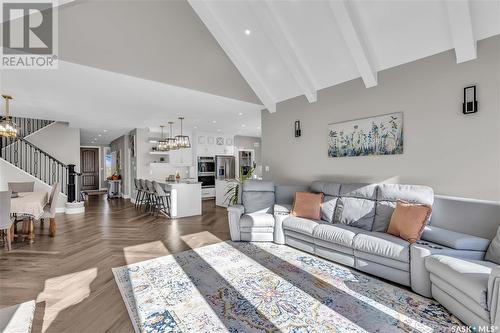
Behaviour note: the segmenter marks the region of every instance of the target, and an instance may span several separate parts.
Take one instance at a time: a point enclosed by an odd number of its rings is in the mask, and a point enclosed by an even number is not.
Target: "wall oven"
[[[215,158],[208,156],[199,156],[197,160],[198,164],[198,181],[202,183],[202,188],[215,188]]]
[[[202,156],[198,157],[198,174],[207,173],[211,173],[215,172],[215,161],[214,157],[200,157]]]

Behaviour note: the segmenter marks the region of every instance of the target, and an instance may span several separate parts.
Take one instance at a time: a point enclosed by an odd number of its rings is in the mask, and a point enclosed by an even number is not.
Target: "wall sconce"
[[[469,86],[464,88],[463,107],[463,113],[466,114],[476,113],[478,110],[478,103],[476,99],[476,87],[474,84],[473,86]]]
[[[298,120],[296,121],[295,122],[295,126],[294,130],[295,136],[296,138],[301,136],[301,134],[300,121]]]

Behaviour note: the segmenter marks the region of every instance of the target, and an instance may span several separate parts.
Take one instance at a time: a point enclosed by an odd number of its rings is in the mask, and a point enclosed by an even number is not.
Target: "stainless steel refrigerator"
[[[236,171],[235,158],[236,157],[232,156],[217,155],[216,157],[215,155],[216,165],[216,179],[222,180],[227,179],[227,180],[234,179],[235,179]]]

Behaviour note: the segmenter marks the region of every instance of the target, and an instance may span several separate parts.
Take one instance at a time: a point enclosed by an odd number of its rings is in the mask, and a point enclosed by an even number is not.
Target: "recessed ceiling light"
[[[217,132],[221,132],[221,129],[217,129]]]
[[[194,129],[197,129],[198,127],[199,126],[194,126]]]
[[[216,122],[216,120],[212,120],[212,123],[215,124]]]
[[[242,124],[241,127],[246,127],[246,125],[244,124]]]
[[[100,137],[103,135],[99,134],[97,135]]]
[[[257,126],[257,129],[261,129],[261,126]]]
[[[104,129],[103,132],[105,133],[109,130],[106,129]]]
[[[244,32],[247,36],[251,34],[251,30],[247,29],[245,29]]]
[[[241,116],[244,114],[241,112],[239,112],[238,115]]]

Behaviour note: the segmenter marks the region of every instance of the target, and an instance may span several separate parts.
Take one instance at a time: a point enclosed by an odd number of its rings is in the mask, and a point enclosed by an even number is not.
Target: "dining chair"
[[[34,190],[34,186],[35,182],[34,181],[32,182],[8,182],[8,189],[13,192],[33,192]]]
[[[2,191],[0,194],[0,230],[4,236],[5,242],[7,246],[7,250],[10,251],[11,249],[11,242],[12,238],[11,229],[13,223],[13,219],[12,219],[10,214],[11,208],[11,191]]]
[[[153,181],[153,185],[155,189],[156,196],[156,200],[157,214],[157,216],[159,212],[163,212],[169,216],[170,218],[170,191],[165,191],[159,183],[155,181]]]
[[[41,223],[45,219],[49,219],[50,222],[49,227],[49,233],[50,237],[54,237],[55,235],[56,227],[56,223],[55,219],[58,200],[57,199],[59,196],[61,190],[60,189],[59,183],[55,183],[52,192],[53,192],[52,199],[50,203],[44,207],[44,211],[40,219]]]

